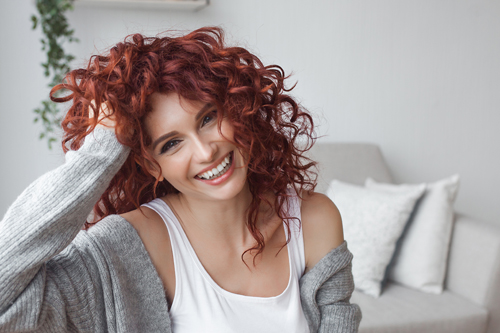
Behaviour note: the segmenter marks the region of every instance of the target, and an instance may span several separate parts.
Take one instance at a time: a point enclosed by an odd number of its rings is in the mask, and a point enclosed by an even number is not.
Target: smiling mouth
[[[212,169],[196,176],[196,178],[199,178],[205,180],[211,180],[217,178],[221,176],[227,172],[231,166],[233,159],[233,152],[230,152],[226,157],[219,165]]]

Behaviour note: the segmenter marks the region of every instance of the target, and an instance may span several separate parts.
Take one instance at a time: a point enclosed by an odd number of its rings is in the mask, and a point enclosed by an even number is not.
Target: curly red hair
[[[217,108],[219,125],[225,115],[234,128],[234,144],[249,156],[247,180],[253,197],[249,210],[247,226],[257,242],[256,246],[246,251],[257,250],[257,255],[264,249],[264,239],[257,227],[258,209],[263,201],[272,206],[289,228],[286,206],[287,201],[287,187],[294,186],[299,192],[304,189],[311,192],[315,188],[317,174],[309,169],[317,164],[303,155],[315,142],[313,119],[287,92],[294,88],[286,89],[284,83],[286,77],[282,68],[276,65],[264,66],[260,59],[242,47],[226,47],[222,29],[215,27],[204,27],[183,36],[171,37],[146,37],[140,34],[128,35],[124,41],[112,47],[106,55],[93,55],[86,68],[76,69],[68,73],[63,83],[53,87],[51,97],[54,102],[66,102],[72,100],[72,104],[62,123],[64,134],[62,143],[64,151],[80,149],[85,137],[97,126],[97,118],[89,118],[89,107],[97,114],[104,102],[116,120],[116,133],[118,141],[132,149],[128,158],[94,207],[93,221],[86,222],[86,228],[111,214],[121,214],[137,208],[142,204],[177,190],[166,181],[160,182],[148,172],[147,166],[152,164],[160,168],[148,151],[152,139],[145,130],[144,121],[146,115],[152,110],[149,97],[154,93],[167,93],[174,92],[187,99],[214,104]],[[273,191],[276,199],[272,204],[264,198],[264,193],[269,190]],[[56,97],[64,89],[70,92],[63,97]],[[299,145],[299,138],[305,138],[305,145]]]

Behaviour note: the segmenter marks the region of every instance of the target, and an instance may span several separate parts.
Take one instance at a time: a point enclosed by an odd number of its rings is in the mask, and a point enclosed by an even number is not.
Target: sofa
[[[482,221],[454,211],[452,231],[444,283],[444,291],[440,294],[431,294],[407,287],[390,280],[384,282],[381,295],[376,298],[355,289],[350,301],[359,305],[362,311],[362,319],[359,329],[360,333],[496,333],[500,333],[500,226]],[[369,143],[316,143],[307,155],[318,163],[318,184],[316,191],[326,194],[330,181],[335,179],[363,186],[366,178],[370,177],[378,182],[395,183],[378,145]]]

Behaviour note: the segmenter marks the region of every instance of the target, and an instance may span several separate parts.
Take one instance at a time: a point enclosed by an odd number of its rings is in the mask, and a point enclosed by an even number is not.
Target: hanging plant
[[[47,85],[51,88],[61,82],[70,69],[70,62],[74,59],[73,55],[65,53],[63,46],[64,43],[78,42],[79,40],[73,37],[74,30],[69,27],[65,14],[68,10],[73,10],[73,4],[74,0],[36,0],[36,5],[38,12],[38,16],[32,15],[31,19],[33,24],[32,29],[34,30],[39,26],[41,27],[44,37],[40,39],[42,46],[42,50],[46,52],[47,60],[42,65],[45,77],[51,77],[51,82]],[[56,141],[55,133],[55,129],[60,127],[62,118],[56,104],[48,98],[41,102],[41,106],[34,110],[35,115],[34,123],[41,122],[43,126],[43,129],[38,138],[47,140],[49,149],[52,149],[52,143]]]

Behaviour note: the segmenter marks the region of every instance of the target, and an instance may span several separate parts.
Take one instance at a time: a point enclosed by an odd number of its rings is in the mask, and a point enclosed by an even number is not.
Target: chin
[[[229,200],[244,194],[245,189],[247,189],[247,185],[246,180],[245,181],[239,182],[234,182],[231,184],[226,184],[229,186],[225,187],[222,187],[218,189],[213,191],[212,193],[208,193],[210,197],[211,197],[215,200]]]

